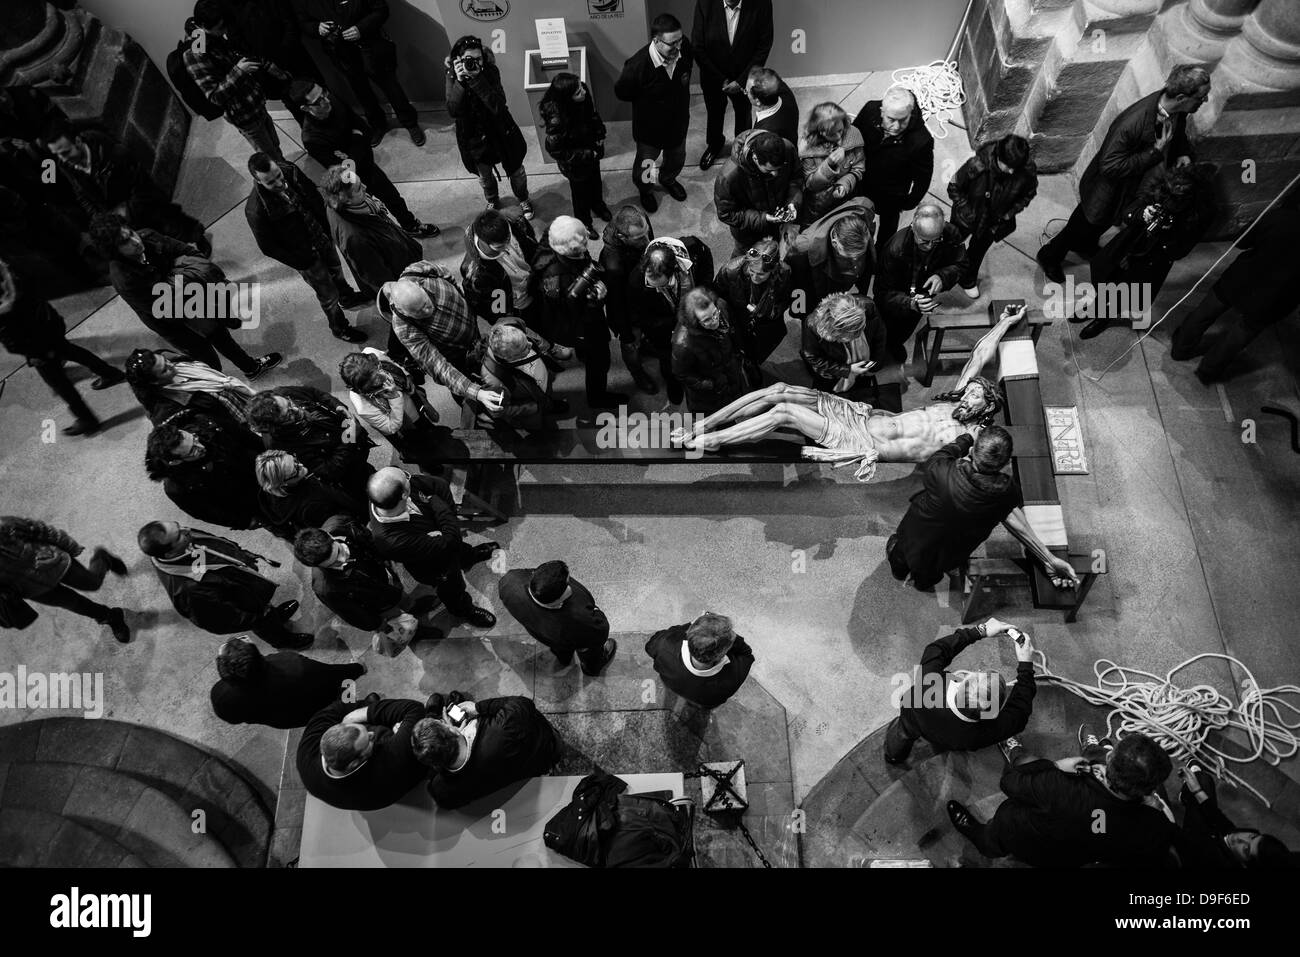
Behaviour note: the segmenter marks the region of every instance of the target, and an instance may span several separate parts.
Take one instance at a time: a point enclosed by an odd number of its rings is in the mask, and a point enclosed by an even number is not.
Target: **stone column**
[[[1154,16],[1159,10],[1162,4],[1162,0],[1086,0],[1087,6],[1096,8],[1112,17],[1119,18],[1134,16]]]
[[[1166,35],[1171,52],[1187,62],[1212,63],[1221,59],[1228,42],[1241,31],[1244,22],[1260,0],[1191,0],[1186,4],[1172,12],[1166,25]]]
[[[1227,45],[1221,67],[1246,83],[1241,89],[1282,91],[1300,89],[1300,4],[1295,0],[1261,0],[1254,13],[1244,21],[1240,35]]]

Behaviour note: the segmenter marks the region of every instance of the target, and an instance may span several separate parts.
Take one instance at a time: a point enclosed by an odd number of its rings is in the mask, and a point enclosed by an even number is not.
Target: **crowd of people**
[[[440,232],[413,213],[372,152],[389,125],[372,81],[418,148],[427,139],[399,82],[384,0],[198,0],[169,74],[189,103],[234,125],[251,147],[246,225],[261,252],[302,275],[335,337],[354,347],[336,365],[347,401],[307,385],[251,386],[284,358],[245,351],[238,309],[158,314],[156,284],[226,285],[203,225],[170,200],[131,154],[97,130],[74,128],[37,88],[12,87],[0,101],[0,206],[56,224],[37,249],[0,247],[0,343],[32,363],[74,414],[68,434],[93,434],[101,425],[62,368],[73,361],[95,372],[93,390],[127,382],[150,420],[144,467],[183,517],[148,521],[136,541],[178,614],[222,637],[211,706],[222,720],[305,728],[296,764],[308,791],[338,808],[383,808],[423,780],[440,806],[455,807],[554,766],[564,746],[528,698],[339,701],[340,684],[364,675],[364,664],[324,665],[301,656],[314,636],[294,628],[298,601],[276,601],[275,562],[191,521],[237,530],[261,529],[289,543],[319,603],[388,653],[440,632],[428,620],[437,606],[474,629],[497,623],[469,594],[464,572],[492,556],[496,542],[471,544],[435,452],[442,426],[429,390],[445,390],[463,412],[462,425],[507,434],[548,432],[571,408],[551,387],[560,369],[581,362],[588,410],[619,408],[628,398],[609,389],[612,337],[635,387],[704,416],[729,416],[767,384],[745,427],[796,427],[822,445],[869,413],[882,371],[905,362],[908,339],[954,285],[975,299],[983,259],[1035,197],[1038,179],[1027,141],[1013,134],[981,145],[946,185],[951,211],[931,198],[935,147],[914,93],[897,85],[853,116],[830,101],[801,112],[788,86],[765,64],[772,45],[771,0],[699,0],[691,34],[669,13],[654,17],[648,44],[626,61],[613,92],[631,105],[636,204],[608,207],[601,175],[607,132],[589,87],[571,72],[557,74],[541,102],[543,144],[570,185],[572,210],[538,231],[524,165],[528,150],[491,52],[476,35],[457,38],[446,61],[446,98],[461,162],[481,184],[486,207],[468,224],[458,272],[426,259],[421,241]],[[995,619],[929,645],[921,666],[946,681],[939,705],[905,706],[889,730],[886,760],[902,762],[918,737],[949,750],[1001,746],[1007,754],[1006,803],[987,826],[956,804],[952,822],[990,857],[1010,853],[1033,863],[1153,861],[1176,841],[1173,815],[1153,794],[1170,771],[1168,757],[1140,734],[1112,744],[1081,735],[1085,756],[1069,766],[1027,759],[1014,737],[1029,721],[1034,689],[1029,637],[1017,642],[1018,681],[1003,703],[996,675],[948,675],[949,662],[969,642],[1015,631]],[[1161,90],[1120,114],[1084,178],[1079,208],[1038,258],[1047,279],[1059,282],[1065,253],[1080,251],[1108,275],[1159,283],[1209,222],[1206,172],[1194,164],[1184,121],[1209,94],[1203,69],[1176,67]],[[894,576],[928,590],[1004,521],[1060,584],[1072,584],[1075,572],[1036,541],[1010,474],[1011,435],[991,422],[1001,403],[997,385],[977,376],[990,344],[947,396],[951,428],[920,443],[925,486],[886,548]],[[126,563],[101,546],[83,566],[73,537],[34,518],[0,519],[0,624],[18,628],[35,616],[27,601],[80,613],[130,641],[124,610],[86,597]],[[564,667],[598,677],[619,650],[596,599],[559,558],[500,577],[500,604]],[[1205,354],[1199,374],[1215,379],[1261,328],[1295,306],[1280,285],[1261,289],[1252,276],[1274,267],[1294,218],[1261,222],[1249,248],[1174,337],[1177,359],[1200,353],[1203,331],[1231,307],[1246,317]],[[698,709],[722,706],[746,681],[755,653],[726,616],[710,613],[654,634],[644,647],[665,687]],[[158,342],[143,334],[121,370],[67,339],[50,276],[71,274],[109,282]],[[720,266],[700,237],[655,235],[660,192],[682,203],[692,76],[697,65],[708,118],[702,171],[719,164],[713,199],[734,244]],[[763,366],[788,336],[787,314],[801,322],[799,352],[815,390],[775,384]],[[285,156],[265,103],[280,98],[300,122],[304,151],[326,170],[318,183]],[[1263,859],[1277,849],[1200,813],[1225,862]],[[301,41],[314,35],[365,116],[332,91]],[[381,350],[346,315],[371,303],[390,328]],[[1124,824],[1093,840],[1086,814],[1101,801]],[[57,188],[24,191],[45,157],[57,162]],[[1213,807],[1213,790],[1192,770],[1189,808]],[[376,438],[390,444],[404,466],[371,467]],[[727,105],[734,111],[732,148],[722,135]],[[1120,317],[1101,317],[1083,330],[1088,337]],[[1099,237],[1114,224],[1121,232],[1098,253]],[[248,633],[277,650],[264,656]],[[515,202],[501,201],[503,174]]]

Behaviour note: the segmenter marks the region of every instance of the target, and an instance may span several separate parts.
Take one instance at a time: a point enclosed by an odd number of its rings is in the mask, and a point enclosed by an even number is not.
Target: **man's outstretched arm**
[[[1018,507],[1011,511],[1003,521],[1004,526],[1011,532],[1042,565],[1057,587],[1074,587],[1081,583],[1070,562],[1051,553],[1038,537],[1030,525],[1022,508]]]
[[[977,342],[955,386],[955,391],[962,391],[972,378],[980,374],[986,365],[994,358],[999,343],[1009,329],[1025,315],[1026,307],[1022,305],[1018,307],[1006,307],[999,319],[992,329]]]

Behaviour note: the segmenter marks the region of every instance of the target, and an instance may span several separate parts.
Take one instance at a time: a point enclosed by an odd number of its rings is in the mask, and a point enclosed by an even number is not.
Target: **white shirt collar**
[[[464,760],[459,764],[453,767],[448,768],[448,773],[455,773],[463,769],[467,764],[472,755],[472,751],[477,733],[477,716],[467,720],[460,729],[463,735],[467,745]]]
[[[408,500],[407,508],[399,514],[386,516],[380,513],[372,503],[370,507],[372,517],[378,522],[383,524],[392,523],[398,523],[407,521],[414,515],[420,515],[422,514],[414,503]]]
[[[960,682],[949,680],[945,692],[946,702],[950,711],[962,721],[968,723],[978,723],[978,720],[969,717],[961,713],[959,707],[956,703],[956,694],[958,690],[962,686]]]
[[[779,99],[776,104],[768,108],[755,108],[754,117],[757,122],[773,115],[782,108],[782,103]]]
[[[729,657],[725,656],[718,664],[708,669],[702,670],[695,666],[689,652],[689,644],[684,640],[681,644],[681,651],[683,663],[690,673],[699,677],[710,677],[718,674],[729,662]]]
[[[532,601],[539,606],[551,610],[558,610],[572,596],[573,592],[572,586],[570,583],[560,598],[554,602],[549,603],[540,601],[531,591],[530,585],[527,589],[528,594]]]
[[[654,40],[652,39],[648,46],[650,56],[652,63],[655,67],[663,67],[671,78],[674,74],[676,66],[681,62],[681,54],[670,66],[660,53]]]

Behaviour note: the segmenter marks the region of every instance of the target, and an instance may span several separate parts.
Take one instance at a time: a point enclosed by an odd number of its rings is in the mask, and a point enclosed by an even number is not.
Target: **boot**
[[[620,343],[620,350],[624,363],[637,387],[646,394],[655,395],[658,391],[658,386],[641,364],[638,349],[634,343]]]

